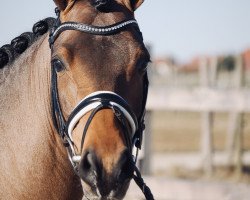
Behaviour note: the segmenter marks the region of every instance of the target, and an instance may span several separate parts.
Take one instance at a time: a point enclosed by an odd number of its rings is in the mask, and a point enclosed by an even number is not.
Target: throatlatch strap
[[[54,125],[61,137],[62,138],[64,138],[65,134],[64,132],[65,126],[65,120],[63,116],[61,108],[58,94],[57,83],[57,74],[55,69],[54,68],[53,63],[51,66],[51,74],[52,72],[51,79],[51,89],[52,107],[52,117]]]

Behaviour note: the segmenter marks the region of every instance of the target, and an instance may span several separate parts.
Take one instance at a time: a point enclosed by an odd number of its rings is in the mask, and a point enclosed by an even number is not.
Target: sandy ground
[[[185,168],[191,170],[195,170],[201,168],[202,164],[199,153],[179,154],[158,154],[153,154],[151,169],[155,176],[146,176],[144,179],[146,184],[150,187],[155,199],[160,200],[250,200],[250,185],[236,181],[230,181],[223,179],[219,180],[211,177],[203,178],[199,177],[189,179],[174,178],[174,169],[179,168]],[[137,185],[133,181],[125,199],[126,200],[138,200],[145,199],[142,193]],[[214,159],[217,166],[223,166],[226,162],[226,153],[221,153],[216,155]],[[246,153],[244,157],[244,163],[249,165],[250,161],[250,153]]]
[[[150,188],[156,200],[249,200],[250,196],[250,186],[243,184],[237,184],[220,182],[202,181],[194,180],[196,181],[176,179],[171,179],[164,177],[146,177],[145,181]],[[131,185],[126,197],[125,200],[138,200],[145,199],[142,193],[134,182]]]

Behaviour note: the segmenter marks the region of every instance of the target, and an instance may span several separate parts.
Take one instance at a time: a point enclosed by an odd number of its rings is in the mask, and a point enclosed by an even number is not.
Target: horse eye
[[[53,66],[56,71],[56,72],[60,72],[65,69],[65,67],[61,60],[57,59],[56,58],[53,62]]]

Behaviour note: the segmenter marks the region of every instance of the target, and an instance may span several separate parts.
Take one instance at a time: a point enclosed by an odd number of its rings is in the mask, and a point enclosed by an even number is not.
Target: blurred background
[[[140,155],[139,165],[146,178],[146,182],[151,187],[156,199],[186,200],[249,199],[250,195],[250,81],[250,0],[159,0],[155,1],[145,0],[144,4],[136,11],[136,17],[143,33],[145,42],[152,56],[152,62],[149,67],[150,87],[148,100],[146,120],[147,126],[144,138],[144,147]],[[32,0],[14,1],[1,1],[0,14],[0,46],[8,43],[15,37],[26,31],[30,31],[34,23],[49,16],[55,16],[53,0],[36,1]],[[131,187],[127,199],[143,199],[141,194],[136,187]]]

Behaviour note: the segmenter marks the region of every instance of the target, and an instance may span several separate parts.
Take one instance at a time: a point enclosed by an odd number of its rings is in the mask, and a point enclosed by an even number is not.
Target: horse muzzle
[[[128,150],[125,150],[120,156],[119,160],[114,166],[111,172],[107,172],[101,161],[101,158],[98,158],[94,151],[86,151],[83,155],[81,161],[79,165],[79,176],[80,176],[85,196],[91,196],[91,199],[95,198],[102,199],[123,199],[124,195],[125,195],[129,185],[129,183],[132,178],[134,171],[134,163],[130,153]]]
[[[135,134],[138,127],[137,119],[127,103],[123,98],[113,92],[105,91],[99,91],[91,94],[84,98],[75,108],[70,115],[66,124],[66,140],[69,144],[67,149],[69,158],[76,172],[81,179],[85,195],[92,199],[122,199],[127,191],[130,181],[133,176],[135,164],[135,160],[132,154],[133,140]],[[121,133],[125,141],[125,149],[121,152],[111,152],[109,153],[119,155],[118,159],[113,164],[111,170],[107,171],[103,161],[105,158],[97,153],[96,149],[92,148],[83,148],[84,143],[88,129],[96,114],[103,109],[111,109],[115,117],[121,126]],[[78,123],[87,113],[89,114],[83,129],[80,151],[80,155],[74,152],[73,131]],[[91,137],[91,130],[88,136]]]

